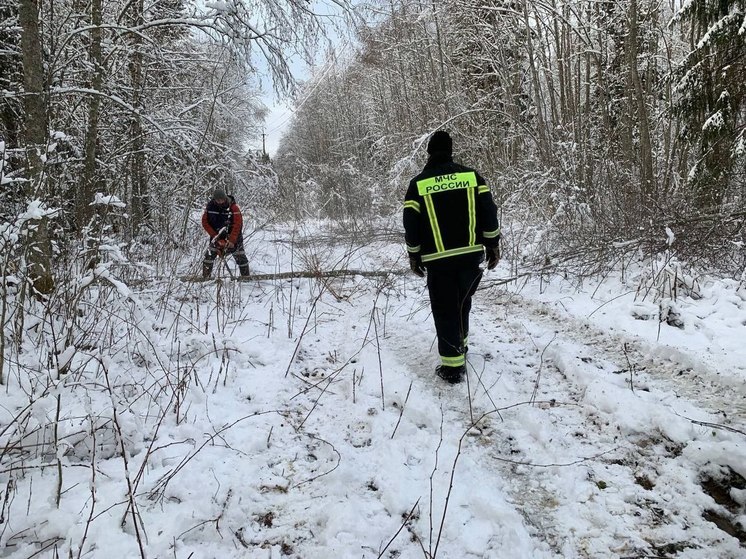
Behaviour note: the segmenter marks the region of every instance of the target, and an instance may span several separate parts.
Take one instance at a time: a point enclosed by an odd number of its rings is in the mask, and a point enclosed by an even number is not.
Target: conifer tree
[[[692,149],[695,160],[690,175],[696,209],[718,212],[735,183],[737,169],[742,173],[746,154],[745,135],[746,126],[746,0],[695,0],[686,4],[676,17],[690,25],[691,51],[677,70],[677,99],[673,110],[683,121],[683,137]]]

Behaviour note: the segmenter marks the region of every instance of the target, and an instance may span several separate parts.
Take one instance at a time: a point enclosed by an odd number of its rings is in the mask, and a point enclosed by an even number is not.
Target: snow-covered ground
[[[111,317],[96,339],[57,346],[71,363],[70,373],[45,391],[39,389],[55,370],[37,370],[33,379],[20,379],[21,364],[7,363],[9,379],[0,416],[3,494],[0,557],[171,558],[609,558],[667,557],[721,559],[746,557],[746,284],[670,275],[676,264],[661,262],[657,271],[647,267],[580,288],[558,277],[501,284],[511,271],[507,262],[486,274],[473,306],[467,381],[451,387],[433,376],[438,353],[424,280],[410,274],[240,282],[156,280],[130,293],[121,287],[107,304]],[[250,236],[248,248],[253,273],[312,269],[405,270],[401,240],[393,236],[357,241],[321,228],[311,231],[267,228]],[[27,415],[23,440],[14,439],[13,417]],[[58,413],[58,443],[39,450],[33,442],[51,441]],[[26,449],[21,457],[8,450],[11,442]],[[683,281],[674,298],[670,286]]]

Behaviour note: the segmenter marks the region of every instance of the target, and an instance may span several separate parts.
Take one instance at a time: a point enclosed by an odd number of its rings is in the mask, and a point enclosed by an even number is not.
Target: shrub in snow
[[[684,328],[684,321],[680,310],[676,302],[671,299],[662,299],[659,303],[659,318],[660,322],[664,322],[671,326],[672,326],[682,329]]]
[[[657,317],[659,313],[659,307],[652,303],[642,301],[638,301],[633,304],[630,310],[631,316],[638,320],[649,320]]]

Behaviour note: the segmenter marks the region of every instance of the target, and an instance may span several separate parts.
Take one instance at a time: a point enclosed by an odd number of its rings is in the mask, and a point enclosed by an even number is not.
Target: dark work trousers
[[[465,362],[465,344],[469,331],[469,317],[472,299],[482,277],[482,271],[477,264],[471,264],[467,266],[450,269],[441,267],[428,267],[427,274],[427,283],[435,326],[438,339],[438,350],[441,357],[442,364],[448,366],[462,366]]]
[[[247,258],[242,243],[235,246],[233,249],[224,251],[224,257],[232,255],[239,268],[240,274],[243,277],[250,275],[248,259]],[[203,278],[209,278],[212,272],[215,259],[218,257],[219,253],[217,249],[210,245],[204,256],[203,263]]]

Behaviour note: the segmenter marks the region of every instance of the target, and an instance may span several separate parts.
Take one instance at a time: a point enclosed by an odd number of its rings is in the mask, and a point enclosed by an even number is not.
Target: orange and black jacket
[[[450,156],[434,153],[420,173],[411,180],[405,197],[403,215],[406,246],[410,255],[419,255],[426,266],[437,263],[446,265],[468,261],[481,262],[484,257],[484,246],[493,247],[499,245],[500,233],[496,207],[489,188],[482,177],[474,170],[454,162]]]
[[[241,244],[243,240],[242,231],[242,214],[233,196],[229,196],[226,203],[221,205],[212,200],[209,201],[202,215],[202,226],[212,239],[219,235],[237,246]]]

